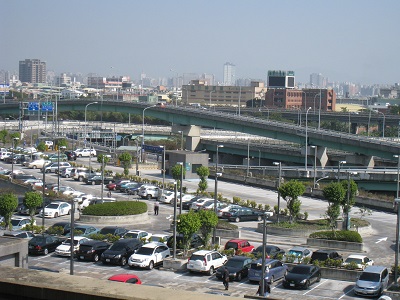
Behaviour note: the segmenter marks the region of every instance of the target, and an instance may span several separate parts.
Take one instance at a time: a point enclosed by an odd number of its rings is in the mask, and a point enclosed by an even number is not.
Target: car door
[[[284,265],[280,261],[276,261],[275,264],[275,268],[277,269],[279,276],[275,278],[281,278],[285,275],[286,271],[286,269]]]
[[[316,282],[318,278],[318,271],[317,267],[313,266],[310,270],[310,274],[311,272],[310,277],[311,277],[310,279],[310,283]]]
[[[216,252],[212,253],[212,260],[213,258],[215,268],[217,268],[223,265],[224,264],[224,260],[222,255],[220,253]]]
[[[153,252],[153,254],[155,258],[155,259],[154,263],[156,264],[162,261],[163,259],[162,254],[162,250],[160,246],[156,246]]]
[[[243,241],[241,247],[243,252],[251,252],[252,250],[252,248],[249,242],[247,241]]]
[[[55,251],[55,250],[59,245],[60,243],[58,238],[51,236],[50,236],[46,238],[46,243],[49,250],[50,251]]]

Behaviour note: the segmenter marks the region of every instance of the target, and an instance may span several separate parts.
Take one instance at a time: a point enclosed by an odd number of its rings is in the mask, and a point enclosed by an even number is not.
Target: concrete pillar
[[[192,125],[187,126],[179,125],[173,125],[171,129],[171,132],[175,134],[180,134],[177,132],[182,131],[185,139],[184,149],[191,151],[195,151],[200,142],[200,136],[201,128],[200,126]]]

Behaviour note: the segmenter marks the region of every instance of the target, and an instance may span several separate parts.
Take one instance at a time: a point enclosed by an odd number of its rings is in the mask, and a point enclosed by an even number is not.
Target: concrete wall
[[[332,240],[318,239],[308,238],[307,241],[307,245],[312,246],[331,249],[340,249],[354,251],[362,252],[363,250],[363,243],[347,242]]]
[[[7,237],[1,236],[0,239],[0,266],[19,267],[24,268],[28,268],[28,240],[26,239],[15,238],[11,237]]]
[[[102,224],[128,224],[145,223],[149,221],[149,217],[148,212],[145,213],[137,215],[117,216],[100,216],[84,215],[80,215],[79,222],[81,223]]]

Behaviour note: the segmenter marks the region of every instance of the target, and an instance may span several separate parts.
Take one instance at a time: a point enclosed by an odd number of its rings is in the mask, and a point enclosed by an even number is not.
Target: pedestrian
[[[268,297],[268,296],[271,292],[270,285],[267,279],[265,277],[263,281],[262,278],[259,283],[259,286],[256,294],[260,296]],[[262,287],[262,284],[264,284],[264,293],[263,295],[261,291]]]
[[[228,290],[229,286],[229,271],[227,267],[225,266],[224,265],[223,275],[222,273],[223,284],[225,288],[225,290]]]
[[[107,198],[108,196],[110,199],[111,195],[111,190],[109,190],[107,194]]]
[[[154,214],[157,215],[158,215],[159,211],[159,203],[157,199],[154,205]]]

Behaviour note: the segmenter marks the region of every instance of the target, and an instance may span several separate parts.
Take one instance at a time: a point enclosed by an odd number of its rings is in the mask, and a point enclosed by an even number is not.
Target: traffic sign
[[[51,102],[45,102],[41,104],[41,110],[46,112],[50,112],[53,111],[53,103]]]
[[[38,111],[39,109],[39,103],[37,102],[29,102],[28,105],[28,111]]]

